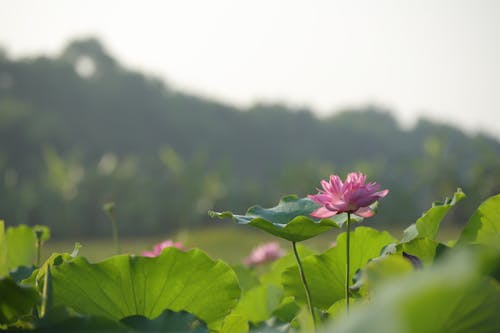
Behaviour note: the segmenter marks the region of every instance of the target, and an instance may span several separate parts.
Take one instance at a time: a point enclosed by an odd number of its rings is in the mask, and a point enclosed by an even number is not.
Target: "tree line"
[[[60,55],[12,59],[4,52],[0,52],[0,218],[11,224],[45,224],[52,228],[54,235],[96,235],[110,231],[101,205],[114,201],[121,232],[132,235],[168,232],[178,228],[207,223],[207,209],[230,209],[243,212],[251,204],[274,205],[280,196],[292,193],[303,195],[315,192],[320,180],[332,173],[345,174],[350,171],[362,171],[391,191],[378,214],[370,223],[405,226],[416,219],[432,202],[451,195],[460,186],[468,197],[453,214],[450,223],[464,224],[473,209],[488,196],[500,192],[500,142],[484,134],[468,135],[456,128],[422,119],[411,129],[402,129],[390,111],[376,106],[340,110],[325,118],[319,118],[309,109],[276,104],[260,104],[244,109],[180,91],[157,78],[126,68],[110,55],[99,41],[93,38],[71,41]]]

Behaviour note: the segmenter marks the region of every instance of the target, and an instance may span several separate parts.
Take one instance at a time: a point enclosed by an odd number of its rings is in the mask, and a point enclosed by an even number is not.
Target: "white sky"
[[[77,37],[95,36],[101,39],[110,52],[126,65],[165,78],[172,86],[245,107],[258,100],[285,102],[291,105],[309,106],[322,115],[345,106],[356,106],[375,103],[391,108],[403,123],[410,124],[419,116],[423,115],[473,131],[481,129],[500,138],[500,1],[490,0],[372,0],[329,1],[257,0],[246,1],[228,0],[130,1],[98,0],[75,1],[58,0],[0,0],[0,43],[12,56],[59,53],[68,40]]]

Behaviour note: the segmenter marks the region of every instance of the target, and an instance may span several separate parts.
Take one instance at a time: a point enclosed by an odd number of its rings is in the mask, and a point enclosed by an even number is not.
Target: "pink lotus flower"
[[[156,257],[160,255],[163,250],[164,249],[170,247],[174,247],[180,250],[184,250],[183,244],[179,242],[174,242],[171,240],[166,240],[156,245],[155,244],[152,251],[145,251],[141,253],[142,256],[147,257]]]
[[[247,265],[253,266],[262,264],[273,261],[283,256],[284,256],[285,252],[280,247],[278,242],[270,242],[261,245],[254,249],[252,251],[249,257],[245,258],[243,262]]]
[[[344,182],[336,175],[331,175],[329,182],[322,180],[321,184],[324,190],[318,189],[319,193],[315,195],[308,195],[308,197],[322,207],[309,214],[316,218],[327,218],[340,213],[351,213],[364,218],[372,217],[374,213],[369,206],[381,198],[386,196],[389,192],[389,190],[378,191],[381,186],[374,182],[366,183],[366,175],[359,172],[348,174]]]

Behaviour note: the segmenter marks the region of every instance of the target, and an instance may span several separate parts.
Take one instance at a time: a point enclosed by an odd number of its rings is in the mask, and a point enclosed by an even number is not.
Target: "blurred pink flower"
[[[183,244],[179,242],[174,242],[171,240],[166,240],[156,245],[155,244],[152,251],[145,251],[141,253],[142,256],[147,257],[156,257],[160,255],[163,250],[164,249],[170,247],[174,247],[180,250],[184,250]]]
[[[285,255],[285,250],[281,249],[278,242],[270,242],[261,245],[252,250],[251,255],[242,261],[247,265],[253,266],[262,264],[273,261]]]
[[[366,183],[366,175],[358,172],[348,174],[344,182],[336,175],[331,175],[329,182],[322,180],[321,183],[323,189],[318,189],[319,193],[315,195],[308,195],[308,197],[322,207],[314,211],[310,215],[317,218],[327,218],[340,213],[351,213],[364,218],[372,217],[374,213],[369,206],[381,198],[386,196],[389,192],[389,190],[378,191],[381,186],[374,182]]]

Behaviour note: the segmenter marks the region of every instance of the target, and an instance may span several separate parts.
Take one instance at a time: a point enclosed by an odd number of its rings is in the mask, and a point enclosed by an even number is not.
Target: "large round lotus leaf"
[[[376,284],[370,301],[351,307],[349,315],[336,317],[332,322],[324,327],[324,332],[349,333],[367,332],[374,333],[419,333],[423,332],[444,333],[452,332],[457,333],[493,333],[500,332],[500,323],[498,312],[500,305],[500,290],[496,281],[479,275],[482,260],[479,255],[472,253],[460,252],[451,254],[434,266],[408,274],[397,277],[389,283],[383,280]]]
[[[8,227],[4,232],[4,225],[3,221],[0,221],[0,247],[1,251],[0,256],[0,275],[4,275],[8,271],[14,269],[19,266],[30,266],[34,263],[36,255],[36,250],[35,246],[36,242],[35,233],[31,227],[24,225],[20,225],[13,227]]]
[[[282,238],[295,242],[302,241],[318,235],[331,229],[341,227],[347,220],[347,214],[342,214],[336,215],[328,219],[315,219],[309,215],[314,211],[320,207],[311,200],[307,198],[298,198],[297,196],[291,195],[282,198],[277,206],[270,208],[263,208],[259,206],[254,206],[249,209],[245,215],[236,215],[229,211],[221,212],[217,212],[209,211],[210,217],[227,218],[232,218],[237,224],[248,224]],[[362,219],[354,216],[351,219],[356,222]]]
[[[149,319],[143,316],[139,315],[130,316],[122,319],[120,322],[125,325],[139,332],[151,332],[174,333],[178,333],[182,332],[189,333],[209,333],[206,325],[191,314],[187,312],[176,312],[168,310],[165,310],[160,316],[154,319]]]
[[[12,278],[2,278],[0,281],[0,326],[15,322],[22,317],[30,314],[34,307],[40,303],[40,297],[36,290],[30,287],[17,284]]]
[[[402,242],[409,242],[414,239],[424,237],[433,240],[435,240],[441,223],[449,210],[465,197],[465,195],[461,189],[457,189],[452,198],[447,198],[442,202],[434,202],[431,208],[427,211],[417,220],[415,224],[410,225],[404,232]]]
[[[470,243],[488,245],[500,250],[500,194],[498,194],[489,198],[483,202],[472,216],[462,232],[458,241],[458,244],[465,244]]]
[[[312,255],[303,259],[303,267],[310,290],[313,304],[317,307],[326,310],[334,303],[339,300],[344,298],[346,276],[346,233],[342,233],[337,238],[336,246],[331,248],[320,255]],[[396,241],[388,232],[381,232],[371,228],[365,227],[358,227],[351,233],[350,262],[350,278],[352,279],[357,270],[364,267],[370,259],[378,257],[382,248],[386,245]],[[304,290],[297,267],[288,267],[282,274],[282,282],[287,296],[293,296],[298,300],[304,302],[306,298]]]
[[[210,328],[215,328],[236,304],[241,293],[236,275],[228,265],[220,261],[214,261],[197,248],[186,253],[172,247],[164,250],[160,256],[151,258],[124,255],[112,257],[99,263],[92,264],[82,257],[53,267],[53,293],[54,305],[66,305],[83,314],[101,316],[117,320],[130,316],[141,315],[151,319],[157,317],[166,309],[174,311],[186,311],[193,314],[207,323]]]

